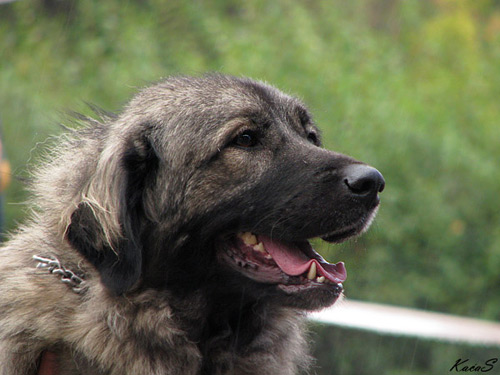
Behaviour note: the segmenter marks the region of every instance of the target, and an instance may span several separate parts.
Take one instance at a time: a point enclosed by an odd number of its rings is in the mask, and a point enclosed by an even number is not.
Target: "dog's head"
[[[79,192],[73,193],[73,208],[67,215],[66,236],[71,245],[88,259],[100,272],[102,281],[113,293],[120,294],[140,288],[176,288],[180,290],[202,288],[215,284],[233,289],[253,290],[257,298],[273,297],[281,303],[306,309],[320,308],[332,304],[341,292],[346,273],[343,263],[330,264],[311,248],[308,240],[317,236],[329,242],[341,242],[366,230],[374,217],[379,203],[378,193],[384,189],[384,179],[378,171],[347,156],[321,148],[320,134],[304,105],[298,100],[260,82],[219,75],[212,75],[199,78],[172,78],[142,91],[131,101],[122,114],[83,133],[94,135],[91,159],[80,172]]]

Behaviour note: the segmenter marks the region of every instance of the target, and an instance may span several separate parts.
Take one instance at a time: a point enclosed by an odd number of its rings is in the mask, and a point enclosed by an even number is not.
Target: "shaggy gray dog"
[[[104,116],[101,120],[86,119],[87,126],[62,137],[49,161],[37,169],[31,189],[34,195],[31,219],[14,234],[0,251],[0,375],[35,374],[43,353],[55,353],[60,374],[140,375],[167,374],[294,374],[307,367],[309,361],[302,329],[305,312],[329,306],[340,296],[346,275],[343,263],[330,264],[314,251],[307,240],[316,237],[336,243],[365,231],[375,215],[385,180],[378,171],[349,157],[320,148],[320,135],[303,103],[265,84],[246,79],[215,74],[197,78],[169,78],[138,93],[118,116]]]

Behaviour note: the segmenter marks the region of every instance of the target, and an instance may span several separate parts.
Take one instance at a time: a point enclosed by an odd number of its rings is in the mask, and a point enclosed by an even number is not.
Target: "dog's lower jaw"
[[[341,283],[328,288],[322,287],[309,290],[306,289],[297,291],[289,292],[291,286],[277,286],[285,293],[285,297],[281,297],[284,305],[310,312],[320,310],[330,306],[337,302],[337,300],[341,299],[343,295],[343,287]]]

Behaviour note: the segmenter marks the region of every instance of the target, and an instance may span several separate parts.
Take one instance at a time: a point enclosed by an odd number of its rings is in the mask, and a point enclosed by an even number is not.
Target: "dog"
[[[321,148],[320,134],[303,102],[263,82],[215,73],[197,77],[170,77],[137,93],[118,115],[101,113],[98,119],[85,118],[83,126],[65,133],[34,173],[30,187],[32,194],[30,219],[10,236],[0,251],[0,375],[35,374],[45,352],[56,360],[57,374],[134,375],[240,374],[295,374],[306,369],[310,363],[304,331],[305,313],[332,305],[342,293],[346,272],[343,262],[330,264],[315,252],[307,240],[318,237],[330,242],[340,242],[366,231],[375,216],[385,182],[379,171],[350,157]]]

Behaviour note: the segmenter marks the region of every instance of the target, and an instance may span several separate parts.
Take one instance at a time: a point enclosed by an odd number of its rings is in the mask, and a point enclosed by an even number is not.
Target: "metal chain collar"
[[[60,275],[60,281],[69,286],[74,292],[78,294],[82,293],[84,286],[84,281],[83,276],[79,276],[74,272],[64,267],[56,257],[48,258],[43,257],[35,255],[33,259],[38,262],[36,268],[44,269],[48,270],[52,274]]]

